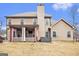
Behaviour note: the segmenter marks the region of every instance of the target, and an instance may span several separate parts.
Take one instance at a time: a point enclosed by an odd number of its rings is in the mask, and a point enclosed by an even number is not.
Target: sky
[[[52,21],[57,21],[63,18],[65,21],[71,24],[73,24],[73,15],[74,17],[75,22],[77,25],[78,28],[79,26],[79,19],[78,21],[79,15],[79,4],[75,3],[76,4],[68,3],[46,3],[44,4],[45,8],[45,13],[50,14],[52,17]],[[0,21],[2,24],[2,29],[5,30],[6,28],[6,20],[5,16],[19,14],[17,13],[30,12],[36,12],[37,8],[37,5],[39,4],[33,3],[0,3]]]

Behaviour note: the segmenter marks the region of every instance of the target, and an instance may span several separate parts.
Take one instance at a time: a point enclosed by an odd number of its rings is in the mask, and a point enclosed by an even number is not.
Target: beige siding
[[[22,20],[24,20],[24,25],[33,25],[34,19],[35,18],[27,18]],[[36,20],[37,20],[37,19],[36,18]]]
[[[60,21],[60,22],[53,27],[52,28],[52,32],[51,30],[52,36],[52,40],[72,40],[73,38],[73,31],[71,27],[70,27],[62,21]],[[68,38],[67,36],[67,32],[70,31],[71,33],[71,38]],[[55,39],[53,36],[53,31],[57,31],[56,32],[57,37]]]
[[[7,19],[7,22],[11,21],[11,24],[14,25],[20,25],[21,23],[21,19],[19,18],[9,18],[11,19]]]
[[[33,25],[34,19],[35,18],[11,18],[7,19],[7,26],[9,22],[11,19],[11,24],[14,25],[21,25],[21,20],[23,20],[24,25]]]

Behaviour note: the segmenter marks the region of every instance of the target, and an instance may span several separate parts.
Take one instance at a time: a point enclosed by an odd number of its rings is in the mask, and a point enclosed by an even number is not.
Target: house
[[[51,27],[51,31],[52,37],[51,35],[53,41],[54,40],[73,40],[73,27],[68,23],[62,19],[58,21],[54,24],[53,23]]]
[[[38,4],[37,9],[37,11],[35,12],[22,13],[14,15],[6,16],[7,22],[7,39],[10,41],[51,41],[51,37],[50,32],[51,34],[51,27],[50,29],[51,23],[51,15],[45,13],[44,6],[43,4]],[[49,34],[47,38],[46,33]]]
[[[54,24],[52,26],[51,17],[52,19],[51,15],[45,13],[44,6],[44,4],[38,4],[37,9],[37,11],[35,12],[22,13],[14,15],[6,16],[7,22],[7,38],[10,42],[17,41],[32,41],[36,42],[40,41],[45,42],[51,42],[53,40],[61,40],[59,39],[68,40],[72,40],[73,38],[73,27],[66,22],[62,19]]]

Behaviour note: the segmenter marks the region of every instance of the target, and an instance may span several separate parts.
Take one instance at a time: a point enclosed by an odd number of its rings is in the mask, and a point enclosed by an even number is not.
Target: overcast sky
[[[52,15],[52,20],[57,21],[60,20],[62,17],[65,21],[71,24],[73,23],[72,14],[74,13],[72,11],[75,10],[75,14],[74,14],[75,15],[75,23],[78,23],[78,25],[77,26],[79,26],[79,20],[78,19],[79,19],[79,4],[72,4],[72,3],[55,3],[53,4],[52,2],[51,4],[47,4],[47,3],[45,4],[45,13],[48,13],[48,14]],[[0,3],[0,20],[2,22],[2,29],[5,29],[6,28],[6,19],[5,16],[8,16],[8,15],[14,15],[19,13],[23,13],[23,12],[36,12],[37,6],[38,4],[31,4],[29,3],[27,4],[27,3],[16,3],[16,4],[15,3],[13,4],[13,3],[4,3],[4,4],[3,3],[2,4]],[[75,9],[76,9],[76,10]]]

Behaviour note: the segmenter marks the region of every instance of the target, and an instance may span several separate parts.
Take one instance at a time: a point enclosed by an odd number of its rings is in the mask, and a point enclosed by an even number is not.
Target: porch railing
[[[16,41],[23,41],[22,37],[13,37],[13,40]]]
[[[24,39],[21,38],[23,37],[13,37],[13,41],[24,41]],[[25,42],[26,41],[35,41],[35,37],[25,37]]]
[[[26,37],[25,40],[28,41],[35,41],[35,37]]]

